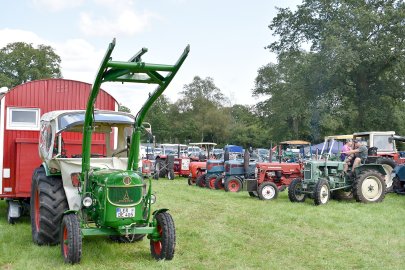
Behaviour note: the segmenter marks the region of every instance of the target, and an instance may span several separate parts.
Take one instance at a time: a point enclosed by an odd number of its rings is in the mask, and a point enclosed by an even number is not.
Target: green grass
[[[404,269],[405,243],[405,197],[390,193],[381,204],[361,204],[353,201],[345,202],[330,201],[327,205],[315,207],[311,199],[302,204],[291,203],[288,199],[286,191],[281,193],[276,201],[262,201],[248,196],[247,192],[229,193],[188,186],[186,179],[177,178],[173,181],[165,180],[153,181],[154,189],[158,199],[155,208],[169,208],[175,222],[177,238],[176,252],[173,260],[157,262],[150,257],[149,240],[131,244],[114,244],[104,237],[84,238],[82,260],[79,265],[66,266],[60,254],[60,246],[37,246],[32,243],[29,217],[25,217],[14,226],[8,225],[6,219],[6,203],[0,200],[0,269],[140,269],[144,268],[151,269]]]

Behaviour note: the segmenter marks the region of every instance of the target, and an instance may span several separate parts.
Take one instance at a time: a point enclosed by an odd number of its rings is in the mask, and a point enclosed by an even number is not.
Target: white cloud
[[[73,8],[80,6],[83,4],[84,0],[32,0],[33,4],[38,7],[40,8],[44,8],[55,12]]]
[[[139,14],[132,10],[126,9],[121,10],[112,12],[110,17],[97,17],[89,13],[85,12],[81,13],[79,27],[83,33],[89,36],[96,36],[107,37],[123,35],[127,36],[131,36],[135,34],[139,33],[145,30],[149,25],[152,18],[157,17],[153,14],[148,12],[144,12]]]
[[[6,46],[7,44],[15,42],[20,42],[31,43],[35,46],[41,44],[46,44],[46,41],[41,38],[36,34],[32,32],[23,30],[6,28],[4,29],[0,29],[0,47],[2,48]]]

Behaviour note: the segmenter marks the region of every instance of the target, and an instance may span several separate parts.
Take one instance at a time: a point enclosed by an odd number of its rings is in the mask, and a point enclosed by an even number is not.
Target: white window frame
[[[6,129],[9,130],[34,130],[39,131],[40,129],[40,108],[32,108],[12,107],[8,107],[7,110],[7,116]],[[24,111],[35,112],[36,114],[35,124],[31,122],[25,122],[13,123],[12,120],[12,112],[14,111]]]

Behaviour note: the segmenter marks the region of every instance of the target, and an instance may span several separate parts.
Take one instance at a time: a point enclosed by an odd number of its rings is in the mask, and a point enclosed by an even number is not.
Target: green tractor
[[[358,202],[369,203],[381,202],[384,198],[386,193],[386,185],[385,178],[386,172],[381,164],[363,164],[355,168],[354,173],[344,173],[344,162],[340,161],[335,161],[329,160],[334,141],[332,140],[328,154],[321,153],[320,158],[315,160],[309,160],[304,162],[303,175],[303,179],[297,178],[290,183],[288,191],[288,195],[291,202],[304,202],[307,197],[314,199],[315,205],[322,205],[327,203],[331,197],[338,199],[348,199],[354,197]]]
[[[156,198],[152,192],[151,179],[145,180],[138,169],[141,133],[143,129],[143,119],[151,106],[167,87],[189,54],[189,45],[174,65],[149,64],[141,61],[142,55],[148,51],[145,47],[128,61],[114,61],[110,58],[115,45],[115,38],[110,44],[102,62],[91,90],[86,111],[55,111],[44,114],[41,119],[39,151],[43,164],[33,172],[31,202],[31,224],[33,242],[39,245],[54,245],[60,243],[62,255],[66,263],[79,263],[81,259],[83,237],[96,235],[107,236],[117,242],[132,242],[143,239],[146,234],[150,241],[151,255],[158,260],[170,260],[174,257],[176,237],[174,222],[167,209],[159,209],[152,212],[151,207]],[[149,97],[135,117],[128,113],[111,111],[99,111],[94,108],[101,84],[108,81],[119,82],[158,84],[155,90]]]

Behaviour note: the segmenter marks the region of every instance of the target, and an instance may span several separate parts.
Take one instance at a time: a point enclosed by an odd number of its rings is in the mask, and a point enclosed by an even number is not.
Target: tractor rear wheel
[[[164,160],[160,158],[156,160],[155,167],[155,174],[159,175],[158,176],[158,177],[163,178],[166,176],[167,172],[166,166],[165,164],[165,160]]]
[[[150,240],[150,248],[153,259],[154,258],[157,260],[169,260],[173,259],[175,250],[176,238],[174,222],[170,214],[166,212],[162,212],[155,215],[157,223],[157,230],[160,235],[160,239],[158,241]]]
[[[232,176],[225,179],[224,188],[225,186],[225,191],[234,192],[239,192],[242,188],[242,182],[239,178]]]
[[[203,175],[198,176],[196,180],[196,185],[202,188],[205,187],[205,182],[206,184],[205,180],[206,174],[201,174]]]
[[[215,189],[215,182],[218,177],[218,175],[214,174],[215,175],[211,175],[207,177],[206,176],[205,182],[205,186],[209,189]]]
[[[55,245],[59,243],[60,225],[62,221],[63,213],[68,209],[68,205],[61,177],[53,176],[46,176],[45,171],[43,167],[39,167],[34,172],[32,182],[30,208],[31,222],[32,236],[33,242],[39,245]]]
[[[272,182],[265,182],[261,184],[260,183],[258,191],[258,195],[261,200],[272,200],[277,198],[279,190],[278,189],[276,185]]]
[[[386,185],[386,192],[393,192],[393,179],[391,178],[391,174],[396,165],[396,162],[390,158],[383,157],[376,159],[376,163],[382,165],[384,169],[386,174],[385,174],[384,178]]]
[[[72,213],[65,215],[62,220],[60,240],[61,244],[61,252],[64,259],[65,263],[75,264],[80,262],[82,251],[82,240],[80,230],[80,223],[76,214]]]
[[[293,179],[288,188],[288,196],[290,201],[293,202],[304,202],[306,198],[306,194],[302,193],[302,180],[298,178],[294,179]]]
[[[383,175],[376,171],[372,170],[367,170],[360,173],[360,174],[355,181],[353,192],[354,196],[358,202],[369,203],[373,203],[380,202],[384,199],[385,195],[386,186]]]
[[[314,195],[314,199],[315,205],[321,205],[325,204],[329,201],[330,197],[330,190],[329,183],[324,179],[319,179],[315,187]]]
[[[214,185],[216,190],[224,190],[224,186],[222,181],[223,179],[222,180],[222,175],[219,175],[216,179]]]

